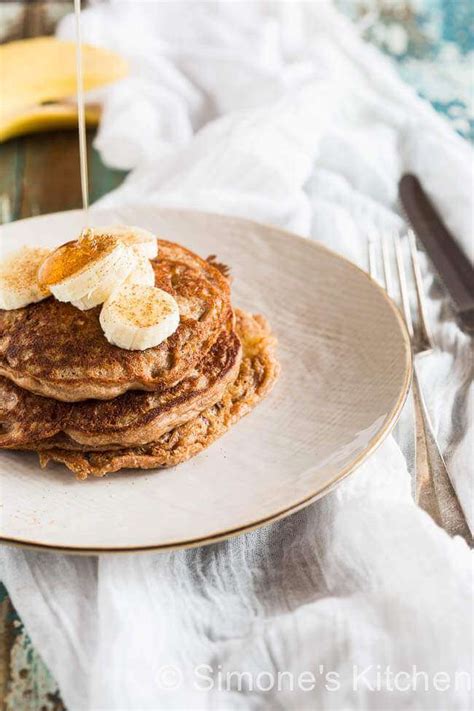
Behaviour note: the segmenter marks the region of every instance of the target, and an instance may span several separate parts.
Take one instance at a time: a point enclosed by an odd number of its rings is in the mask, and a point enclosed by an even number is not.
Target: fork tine
[[[374,231],[370,233],[368,240],[368,250],[369,272],[371,277],[383,288],[387,291],[387,273],[385,265],[383,265],[383,269],[379,271],[378,263],[380,256],[379,254],[381,246],[383,251],[383,242],[382,245],[379,235]]]
[[[376,248],[374,233],[370,233],[368,239],[368,259],[369,273],[373,280],[377,281],[377,271]]]
[[[403,260],[403,256],[401,246],[400,235],[396,232],[393,236],[399,282],[402,306],[406,324],[410,337],[413,337],[414,333],[407,285],[406,274]]]
[[[420,341],[425,350],[433,348],[433,342],[427,319],[426,308],[421,272],[419,264],[416,240],[413,230],[408,230],[408,238],[412,268],[415,283],[418,312],[418,325]]]
[[[387,236],[382,236],[382,254],[383,268],[385,281],[385,285],[388,295],[394,300],[395,294],[393,286],[393,282],[391,266],[388,241]]]

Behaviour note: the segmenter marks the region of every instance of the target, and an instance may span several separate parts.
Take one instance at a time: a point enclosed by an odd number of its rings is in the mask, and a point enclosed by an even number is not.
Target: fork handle
[[[416,487],[415,499],[419,506],[429,514],[433,520],[451,536],[458,535],[462,536],[469,546],[473,548],[473,539],[450,479],[446,465],[435,436],[420,385],[415,364],[413,372],[413,389],[416,429]]]

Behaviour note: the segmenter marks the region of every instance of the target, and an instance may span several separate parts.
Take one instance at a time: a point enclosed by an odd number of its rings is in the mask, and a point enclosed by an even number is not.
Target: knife
[[[469,260],[460,247],[452,234],[447,228],[430,200],[423,189],[417,177],[411,174],[404,174],[399,183],[399,194],[400,200],[413,229],[426,251],[439,276],[447,289],[455,308],[458,325],[465,331],[474,333],[474,270]]]

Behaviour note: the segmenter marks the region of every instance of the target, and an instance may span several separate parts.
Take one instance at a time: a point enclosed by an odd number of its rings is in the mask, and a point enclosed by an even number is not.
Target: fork
[[[419,379],[418,364],[420,359],[429,355],[434,349],[431,333],[428,325],[424,294],[415,235],[410,229],[407,236],[415,289],[417,310],[417,318],[415,323],[412,318],[407,281],[400,234],[393,234],[393,244],[402,314],[410,337],[413,359],[413,378],[412,387],[416,437],[415,444],[416,450],[415,501],[441,527],[451,536],[461,535],[472,548],[473,539],[450,479],[446,464],[437,441],[426,405]],[[369,269],[371,277],[382,285],[393,300],[396,299],[392,276],[389,240],[383,237],[378,246],[374,236],[370,236],[368,245]],[[379,278],[377,267],[377,248],[380,244],[384,274]]]

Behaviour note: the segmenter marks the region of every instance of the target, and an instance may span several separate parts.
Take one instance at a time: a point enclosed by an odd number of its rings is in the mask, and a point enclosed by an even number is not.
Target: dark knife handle
[[[423,189],[417,177],[410,174],[404,174],[399,183],[399,194],[401,202],[411,224],[443,282],[455,305],[460,323],[466,330],[474,331],[474,270],[469,260],[460,247],[452,234],[447,228]]]

